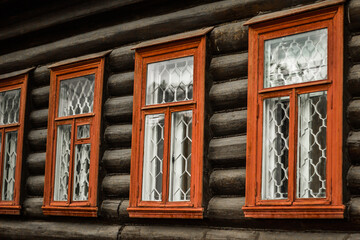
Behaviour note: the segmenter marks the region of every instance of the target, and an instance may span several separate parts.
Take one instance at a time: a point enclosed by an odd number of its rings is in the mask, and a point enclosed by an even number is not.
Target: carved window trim
[[[65,65],[58,65],[50,66],[51,70],[51,75],[49,105],[48,130],[46,160],[45,175],[44,198],[43,211],[44,215],[53,215],[74,216],[93,217],[97,217],[97,194],[98,178],[99,158],[100,144],[101,110],[103,86],[104,64],[104,57],[95,56],[95,58],[73,63],[65,63]],[[88,113],[58,117],[59,99],[59,90],[61,81],[94,74],[94,78],[93,111]],[[69,169],[68,192],[67,201],[54,201],[54,194],[56,155],[56,140],[57,125],[71,124],[71,137]],[[87,200],[77,201],[73,201],[73,192],[75,149],[75,144],[91,144],[89,174],[89,187]],[[90,124],[90,137],[82,139],[78,139],[77,134],[78,127],[85,124]]]
[[[332,0],[299,8],[257,17],[248,21],[249,29],[249,69],[247,138],[246,185],[246,200],[243,209],[245,217],[260,218],[344,218],[344,208],[342,196],[342,147],[343,81],[343,7],[341,0]],[[278,87],[263,88],[264,62],[264,40],[277,38],[324,28],[328,29],[328,69],[327,79]],[[321,91],[328,90],[327,101],[327,131],[326,190],[326,198],[296,198],[296,194],[297,128],[297,106],[296,100],[300,93]],[[263,102],[264,98],[284,96],[290,96],[290,105],[294,110],[290,109],[289,146],[288,198],[279,200],[264,200],[261,195],[262,173],[262,118]]]

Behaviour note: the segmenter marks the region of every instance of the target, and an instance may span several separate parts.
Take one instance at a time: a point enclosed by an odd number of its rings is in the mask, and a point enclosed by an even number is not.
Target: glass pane
[[[70,79],[61,81],[60,84],[59,105],[58,116],[60,117],[64,116],[68,116],[93,112],[94,90],[95,74],[90,74],[92,75],[88,75]]]
[[[13,200],[15,179],[15,173],[17,154],[17,131],[12,131],[14,132],[7,132],[5,135],[5,141],[4,158],[3,173],[3,177],[2,200],[9,201]]]
[[[164,114],[156,114],[152,115],[147,115],[145,118],[145,130],[144,145],[143,172],[142,195],[142,200],[147,201],[161,201],[162,187],[163,165],[164,136]]]
[[[319,80],[327,79],[327,28],[323,29],[297,34],[265,41],[264,68],[264,88],[273,87]]]
[[[4,125],[8,124],[17,123],[19,120],[20,97],[20,89],[15,89],[17,90],[12,90],[8,91],[0,92],[0,125]]]
[[[275,97],[277,98],[264,99],[263,122],[262,171],[262,199],[286,199],[288,195],[288,160],[289,144],[288,146],[289,138],[289,97]]]
[[[171,158],[170,165],[170,173],[169,196],[169,201],[189,201],[190,199],[191,168],[191,156],[192,134],[192,110],[172,113],[171,122],[171,150],[170,154]]]
[[[71,132],[71,125],[60,125],[57,129],[56,157],[55,175],[54,198],[55,201],[66,201],[68,197],[68,191],[69,169],[70,154]]]
[[[81,125],[77,127],[77,139],[89,138],[90,136],[90,125],[88,124],[84,125]]]
[[[298,100],[298,149],[297,154],[298,158],[297,169],[297,198],[322,198],[326,197],[326,150],[327,106],[327,94],[326,90],[321,92],[317,92],[304,94],[299,95]]]
[[[194,59],[195,58],[192,56],[181,58],[165,61],[148,64],[147,69],[147,78],[146,101],[146,105],[165,103],[182,101],[189,100],[193,99],[193,73]]]
[[[91,147],[90,149],[91,144],[79,144],[75,146],[75,149],[74,174],[73,199],[75,201],[81,201],[86,200],[88,199],[89,183],[89,177],[90,157],[90,153]]]

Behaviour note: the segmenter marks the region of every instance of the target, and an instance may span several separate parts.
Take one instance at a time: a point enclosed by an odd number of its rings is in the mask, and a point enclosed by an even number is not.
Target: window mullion
[[[3,179],[4,159],[4,148],[5,142],[4,144],[5,136],[5,128],[3,128],[0,130],[1,136],[0,153],[0,185],[0,200],[2,200],[2,195],[3,183]]]
[[[289,170],[288,175],[289,173],[288,192],[288,199],[292,202],[293,202],[295,198],[296,184],[296,167],[297,159],[296,155],[297,151],[297,131],[298,133],[297,125],[298,127],[297,120],[297,114],[298,110],[297,105],[297,97],[296,92],[294,87],[290,95],[290,108],[289,135]]]
[[[67,202],[69,205],[72,201],[72,193],[74,172],[73,166],[74,160],[75,139],[75,118],[72,119],[71,135],[71,139],[70,154],[69,168],[68,189],[68,197]]]
[[[164,138],[164,146],[163,175],[162,196],[162,202],[166,204],[168,202],[169,184],[169,165],[171,156],[170,155],[170,151],[171,133],[170,128],[171,130],[171,124],[170,107],[166,108],[165,117]]]

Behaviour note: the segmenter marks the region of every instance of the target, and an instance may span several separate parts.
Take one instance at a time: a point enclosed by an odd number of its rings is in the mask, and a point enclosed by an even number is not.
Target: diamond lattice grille
[[[3,175],[2,196],[2,200],[9,201],[13,200],[14,195],[15,175],[16,162],[17,154],[17,131],[12,131],[14,132],[7,132],[5,135],[5,141],[4,158]]]
[[[81,201],[86,200],[88,199],[89,185],[89,178],[90,156],[90,144],[79,144],[75,146],[75,151],[74,174],[73,198],[74,201]]]
[[[191,57],[187,57],[160,62],[148,64],[147,75],[146,103],[148,105],[182,101],[191,100],[193,97],[193,72],[194,60],[193,56],[189,56]]]
[[[61,81],[60,86],[59,106],[58,115],[60,117],[64,116],[68,116],[87,113],[93,112],[94,93],[94,89],[95,75],[91,74],[92,75],[88,75],[66,80]]]
[[[77,127],[77,139],[82,139],[91,137],[90,136],[90,125],[88,124],[84,124],[86,125],[81,125]]]
[[[265,88],[292,84],[327,79],[327,28],[303,33],[265,41],[264,78],[264,86]]]
[[[4,125],[8,124],[17,123],[19,120],[20,97],[20,89],[15,89],[17,90],[12,90],[8,91],[0,92],[0,125]]]
[[[326,90],[321,92],[317,92],[299,95],[298,100],[299,104],[298,117],[298,150],[297,179],[297,198],[322,198],[326,196],[326,144],[327,98],[327,94]]]
[[[288,164],[289,142],[289,97],[277,97],[277,98],[264,99],[263,134],[263,144],[262,167],[262,199],[283,199],[288,197]]]

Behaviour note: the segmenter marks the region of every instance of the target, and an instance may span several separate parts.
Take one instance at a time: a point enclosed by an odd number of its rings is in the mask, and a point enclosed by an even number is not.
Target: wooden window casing
[[[11,77],[4,79],[0,79],[0,92],[12,90],[20,89],[20,97],[19,118],[17,123],[6,124],[4,125],[0,125],[1,140],[0,151],[1,149],[0,162],[0,214],[4,214],[19,215],[21,210],[20,201],[21,176],[22,160],[24,129],[25,112],[26,100],[27,84],[28,80],[28,74],[22,74],[22,75]],[[16,161],[15,172],[15,177],[13,199],[8,201],[6,200],[2,200],[4,165],[5,133],[9,132],[11,131],[17,131]]]
[[[48,129],[47,147],[45,177],[44,197],[43,214],[48,215],[78,216],[91,217],[97,217],[97,196],[98,174],[100,138],[102,93],[103,92],[104,58],[96,58],[62,66],[57,66],[51,69],[51,78],[49,108]],[[59,90],[61,81],[64,81],[88,75],[94,75],[93,104],[93,112],[78,114],[58,117],[59,108]],[[55,179],[57,127],[61,125],[71,125],[70,149],[69,172],[67,191],[67,201],[54,201],[54,189]],[[73,186],[74,176],[75,146],[78,144],[90,144],[90,154],[88,195],[87,200],[73,200]],[[78,138],[78,127],[86,124],[90,124],[90,132],[89,137]]]
[[[153,46],[137,49],[135,55],[135,76],[134,91],[132,141],[131,168],[130,201],[128,209],[130,217],[151,218],[203,218],[202,198],[203,158],[204,109],[205,73],[205,58],[206,36],[197,36],[188,39],[174,40]],[[189,100],[174,102],[146,105],[145,98],[147,75],[147,64],[186,57],[194,56],[193,79],[193,99]],[[192,137],[190,199],[189,201],[169,201],[169,191],[170,143],[171,133],[170,129],[171,119],[171,113],[188,110],[192,110]],[[148,201],[142,200],[142,186],[144,149],[145,115],[159,113],[164,114],[164,148],[163,157],[162,196],[160,201]]]
[[[275,13],[273,18],[269,17],[255,23],[250,22],[249,31],[249,68],[248,101],[246,181],[246,201],[243,210],[246,217],[259,218],[344,218],[344,209],[342,193],[342,160],[343,84],[343,6],[334,4],[334,6],[329,6],[318,9],[313,9],[304,7],[304,11],[300,11],[293,14],[290,10],[280,18]],[[309,31],[327,28],[327,79],[272,87],[264,88],[264,46],[266,40],[280,38]],[[303,93],[317,92],[327,90],[326,164],[326,197],[320,198],[296,198],[297,185],[296,173],[298,144],[298,96]],[[263,117],[264,99],[282,96],[289,96],[289,137],[287,198],[281,199],[262,199],[262,173]]]

